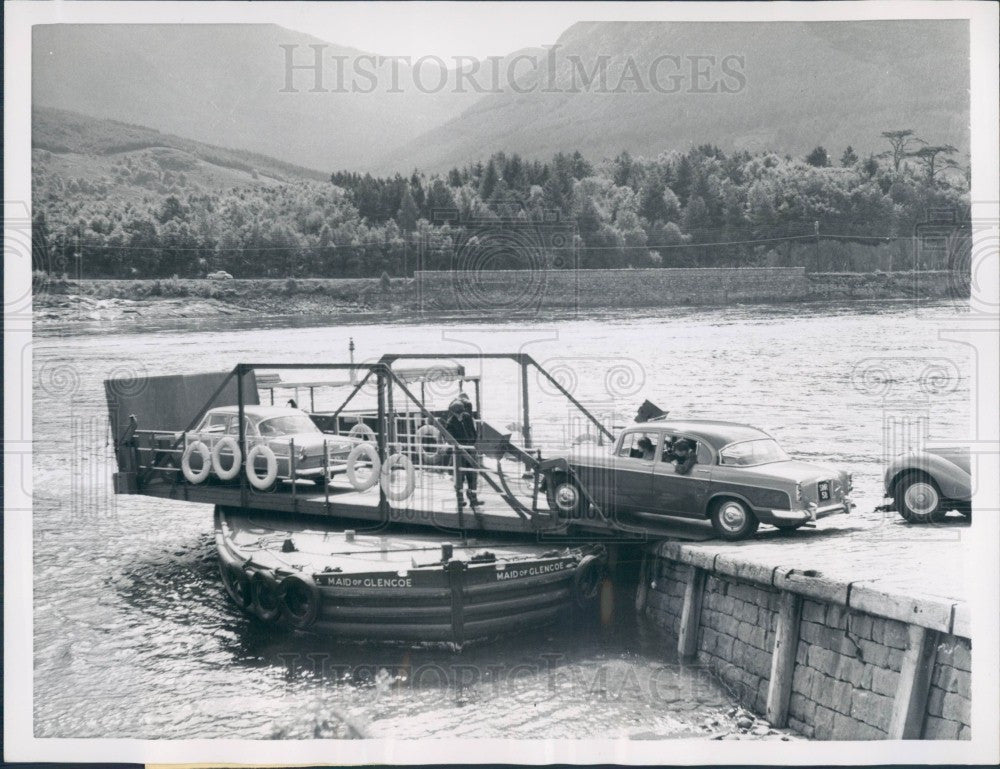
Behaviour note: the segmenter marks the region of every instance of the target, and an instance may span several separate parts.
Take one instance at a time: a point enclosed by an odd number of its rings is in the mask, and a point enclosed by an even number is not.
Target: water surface
[[[527,352],[549,368],[578,398],[611,422],[627,420],[645,397],[678,415],[747,421],[771,432],[791,454],[852,469],[860,515],[868,515],[879,499],[883,456],[901,450],[899,433],[957,439],[967,433],[970,361],[966,347],[939,339],[937,330],[958,312],[953,304],[921,305],[900,302],[649,311],[486,324],[404,318],[382,325],[319,325],[317,320],[241,321],[220,329],[216,321],[142,327],[49,329],[36,337],[33,352],[35,733],[45,737],[248,738],[370,735],[374,736],[663,737],[709,734],[728,709],[732,695],[698,668],[678,666],[666,643],[629,618],[626,595],[611,626],[558,627],[458,654],[440,649],[369,648],[298,636],[275,636],[228,604],[217,579],[210,508],[137,497],[113,497],[103,384],[105,377],[226,370],[238,362],[346,362],[348,338],[355,339],[359,361],[394,352]],[[561,398],[533,378],[531,425],[542,446],[564,443],[588,430]],[[469,370],[484,375],[483,406],[488,419],[500,427],[521,420],[513,364],[472,362]]]

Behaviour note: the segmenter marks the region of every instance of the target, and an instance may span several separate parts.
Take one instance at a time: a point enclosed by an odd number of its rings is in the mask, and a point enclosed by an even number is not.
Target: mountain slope
[[[950,143],[967,150],[969,105],[968,25],[960,20],[803,23],[587,22],[573,25],[558,39],[553,89],[521,93],[505,84],[499,93],[454,88],[456,73],[444,73],[447,85],[437,89],[438,74],[431,63],[420,69],[425,90],[415,87],[413,70],[400,63],[393,89],[390,63],[376,67],[375,86],[371,93],[351,92],[351,84],[366,90],[370,79],[355,74],[366,53],[272,25],[45,25],[33,27],[33,104],[144,125],[207,143],[261,153],[309,168],[407,172],[416,167],[434,171],[484,158],[501,149],[539,158],[577,148],[594,161],[626,150],[643,156],[711,141],[724,149],[768,149],[801,156],[820,143],[836,158],[849,143],[860,153],[883,150],[881,131],[909,127],[932,143]],[[605,56],[612,88],[630,57],[636,62],[644,92],[628,85],[623,93],[572,92],[574,55],[589,73]],[[287,93],[284,45],[292,45],[295,64],[312,61],[312,45],[322,46],[324,89],[337,87],[336,57],[342,57],[348,93],[310,92],[316,79],[308,70],[292,73],[296,93]],[[713,80],[743,86],[735,93],[701,93],[692,55],[715,56],[715,65],[703,64]],[[682,87],[675,93],[659,93],[649,82],[648,69],[663,56],[679,56],[680,68],[660,67],[661,81],[677,73]],[[741,78],[721,78],[724,57],[739,57]],[[521,90],[539,82],[523,63],[517,70]],[[514,59],[512,53],[499,67],[502,73]],[[523,52],[544,59],[544,51]]]
[[[803,154],[820,144],[836,156],[850,143],[860,153],[884,149],[881,131],[909,127],[932,143],[950,143],[968,149],[969,95],[968,28],[965,22],[890,21],[886,22],[780,23],[657,23],[599,22],[575,24],[561,36],[556,49],[556,78],[537,78],[521,85],[539,85],[532,93],[489,94],[458,116],[387,155],[381,166],[386,170],[404,164],[436,171],[504,150],[540,158],[573,148],[596,160],[624,150],[648,156],[709,141],[725,149],[772,149],[780,153]],[[596,93],[594,88],[572,92],[574,55],[589,73],[606,55],[609,91],[615,88],[630,55],[637,65],[645,92],[633,82],[624,83],[624,93]],[[694,93],[712,84],[739,88],[739,78],[726,78],[721,65],[725,56],[742,56],[745,85],[736,93]],[[680,74],[682,86],[677,93],[659,93],[649,80],[649,69],[656,69],[659,85],[668,90],[670,72]],[[715,67],[703,59],[698,65],[709,77],[695,75],[690,55],[715,56]],[[671,61],[652,67],[658,56],[680,56],[681,67],[670,69]]]
[[[142,126],[92,118],[69,111],[35,108],[32,115],[33,193],[36,201],[44,200],[50,192],[61,196],[67,184],[73,184],[80,192],[98,195],[114,194],[142,198],[154,192],[159,194],[216,190],[249,185],[268,185],[305,180],[326,181],[327,173],[301,167],[259,154],[222,148],[163,133]]]
[[[477,97],[472,93],[452,93],[450,87],[427,95],[414,88],[412,73],[404,66],[399,66],[400,93],[391,92],[391,63],[377,69],[378,87],[371,93],[312,93],[316,78],[311,71],[294,71],[292,86],[298,93],[286,93],[285,45],[291,45],[294,64],[315,62],[312,45],[321,45],[324,88],[336,88],[337,56],[343,57],[347,87],[367,88],[369,81],[351,75],[362,52],[273,25],[42,25],[33,27],[33,104],[69,110],[89,115],[145,125],[205,142],[263,153],[307,167],[365,169],[384,153],[460,112]],[[432,64],[421,74],[427,83],[435,83]]]

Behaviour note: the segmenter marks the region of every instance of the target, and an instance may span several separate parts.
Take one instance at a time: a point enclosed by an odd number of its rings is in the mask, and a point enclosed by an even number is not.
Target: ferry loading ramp
[[[107,379],[105,386],[118,468],[114,491],[244,510],[322,516],[330,520],[367,521],[372,529],[395,523],[427,527],[448,533],[489,533],[563,538],[706,539],[704,531],[685,523],[634,526],[607,516],[595,503],[588,518],[567,521],[550,510],[541,491],[544,458],[532,439],[529,375],[534,374],[568,404],[571,416],[588,427],[588,439],[601,446],[615,440],[611,426],[601,421],[529,355],[522,353],[407,353],[364,363],[239,363],[229,372],[151,377],[142,381]],[[346,479],[334,465],[322,483],[280,482],[274,490],[260,491],[247,476],[247,453],[259,439],[247,434],[246,408],[266,402],[279,404],[287,396],[303,409],[332,443],[346,435],[361,436],[371,447],[363,483]],[[193,433],[208,410],[224,406],[237,408],[239,430],[232,437],[240,472],[227,482],[211,476],[192,483],[182,470],[184,455],[201,436]],[[512,361],[517,375],[512,385],[520,394],[519,444],[482,418],[480,376],[467,371],[461,362]],[[444,427],[447,411],[428,402],[427,390],[440,392],[452,385],[455,394],[469,388],[472,413],[480,427],[476,446],[461,446]],[[479,476],[481,505],[467,512],[455,503],[462,472],[474,472]],[[400,360],[414,360],[427,365],[405,368],[397,365]],[[294,471],[294,445],[289,448],[289,464]],[[307,372],[308,379],[294,379],[295,372]],[[359,405],[367,395],[374,405]]]

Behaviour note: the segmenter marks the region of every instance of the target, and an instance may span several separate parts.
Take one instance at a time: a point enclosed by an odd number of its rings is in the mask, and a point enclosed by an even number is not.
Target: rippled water
[[[302,320],[266,328],[131,328],[63,336],[51,331],[34,339],[34,726],[37,736],[200,737],[425,736],[630,736],[636,738],[704,734],[703,723],[725,711],[730,695],[697,668],[677,666],[665,645],[624,612],[611,627],[558,628],[457,654],[435,649],[367,648],[293,636],[274,636],[228,604],[217,579],[210,508],[113,495],[102,380],[109,375],[178,373],[225,369],[238,362],[345,361],[347,340],[353,336],[361,360],[392,352],[528,352],[598,412],[630,416],[645,397],[676,414],[748,421],[772,432],[790,453],[853,469],[860,515],[879,502],[882,454],[902,449],[895,437],[886,449],[883,426],[893,435],[927,433],[934,439],[958,438],[967,432],[970,361],[966,346],[939,339],[937,330],[958,312],[954,306],[898,303],[661,311],[485,326],[464,322],[319,327]],[[484,411],[499,427],[520,420],[512,364],[491,363],[484,369]],[[583,424],[566,424],[567,406],[533,381],[532,424],[541,443],[560,443],[584,431]]]

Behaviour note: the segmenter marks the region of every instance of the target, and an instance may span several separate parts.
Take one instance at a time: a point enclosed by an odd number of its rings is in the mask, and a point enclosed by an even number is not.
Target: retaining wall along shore
[[[852,299],[969,297],[969,277],[947,271],[892,273],[807,273],[803,267],[778,268],[676,268],[581,270],[416,271],[409,292],[424,310],[501,311],[530,312],[547,309],[646,307]]]
[[[414,272],[416,292],[424,309],[464,310],[509,308],[524,311],[547,309],[706,305],[761,301],[784,301],[805,297],[810,291],[804,267],[785,268],[597,269],[422,271]]]
[[[782,567],[771,568],[670,542],[654,546],[644,560],[636,606],[675,640],[681,655],[707,665],[726,683],[745,706],[766,717],[775,726],[787,726],[815,739],[971,739],[971,643],[967,604],[922,597],[918,598],[889,594],[875,587],[831,580]]]

